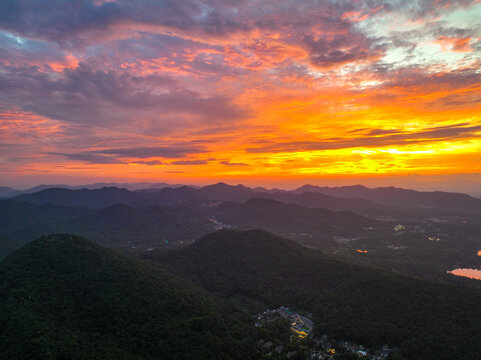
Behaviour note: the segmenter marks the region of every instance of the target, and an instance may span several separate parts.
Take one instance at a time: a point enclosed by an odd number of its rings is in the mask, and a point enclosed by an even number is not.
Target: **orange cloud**
[[[61,72],[65,69],[73,69],[77,68],[79,64],[79,60],[75,56],[71,54],[67,54],[62,62],[52,62],[48,64],[53,70],[57,72]]]
[[[441,47],[444,51],[465,52],[472,52],[474,48],[470,47],[471,37],[457,38],[443,36],[439,36],[436,41]]]
[[[369,13],[364,13],[357,11],[348,11],[350,12],[345,12],[341,17],[342,20],[347,20],[351,22],[357,22],[365,20],[369,17]]]

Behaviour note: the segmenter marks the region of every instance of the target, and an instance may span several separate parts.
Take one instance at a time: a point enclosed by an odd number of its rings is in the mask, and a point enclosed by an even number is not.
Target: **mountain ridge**
[[[119,202],[134,205],[158,204],[167,205],[180,205],[195,201],[207,200],[216,201],[245,201],[253,197],[263,197],[313,208],[322,207],[334,210],[351,210],[355,211],[401,209],[447,210],[464,212],[471,211],[481,212],[481,200],[466,194],[437,191],[431,192],[424,192],[407,189],[388,187],[370,189],[361,185],[341,187],[321,187],[310,185],[305,185],[295,190],[290,191],[282,190],[253,189],[243,185],[231,186],[222,182],[198,188],[189,186],[171,187],[165,187],[157,191],[153,189],[131,191],[114,187],[106,187],[98,189],[84,189],[76,190],[60,188],[51,188],[28,194],[19,194],[12,198],[39,204],[50,202],[67,205],[94,207],[105,207]]]

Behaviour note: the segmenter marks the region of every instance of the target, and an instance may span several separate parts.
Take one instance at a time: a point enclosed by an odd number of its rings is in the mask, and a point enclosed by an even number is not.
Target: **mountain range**
[[[108,187],[124,188],[133,191],[141,190],[148,191],[153,191],[168,187],[176,188],[177,187],[186,186],[181,184],[171,184],[160,182],[161,183],[143,182],[129,183],[107,182],[98,182],[98,183],[79,185],[53,184],[44,184],[35,186],[24,190],[20,190],[13,188],[4,186],[0,186],[0,198],[9,198],[21,194],[31,194],[42,190],[54,188],[59,188],[75,190],[86,189],[93,190]],[[192,187],[197,187],[193,185],[189,185]]]
[[[49,188],[32,193],[15,195],[13,199],[39,204],[44,204],[50,202],[61,205],[99,208],[120,203],[135,205],[157,204],[164,205],[184,205],[194,201],[206,200],[217,201],[245,201],[254,197],[261,197],[313,208],[324,208],[337,211],[348,210],[363,212],[369,211],[418,210],[428,211],[432,210],[466,212],[481,212],[481,200],[465,194],[440,192],[422,192],[391,187],[371,189],[359,185],[346,187],[330,188],[307,185],[292,191],[268,191],[264,189],[252,189],[242,185],[232,186],[223,183],[198,188],[186,186],[174,187],[166,187],[156,191],[134,191],[113,187],[106,187],[98,189],[80,189],[76,190],[61,188]]]
[[[96,189],[78,189],[51,188],[28,194],[22,194],[0,201],[0,258],[39,236],[60,232],[68,232],[96,239],[100,244],[128,253],[142,252],[188,245],[201,236],[217,229],[234,229],[245,230],[261,228],[311,247],[335,254],[350,262],[375,266],[419,277],[447,281],[446,271],[462,266],[477,267],[479,263],[481,213],[477,205],[481,200],[462,194],[435,192],[421,192],[392,188],[369,189],[361,186],[334,188],[323,188],[308,186],[292,191],[253,189],[241,185],[233,186],[220,183],[200,188],[186,186],[134,191],[112,187]],[[393,230],[399,223],[404,230],[397,232]]]

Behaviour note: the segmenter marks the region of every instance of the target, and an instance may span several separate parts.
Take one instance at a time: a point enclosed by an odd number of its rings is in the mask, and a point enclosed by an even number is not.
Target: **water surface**
[[[457,276],[467,277],[473,279],[481,280],[481,270],[465,268],[460,268],[450,271],[447,272]]]

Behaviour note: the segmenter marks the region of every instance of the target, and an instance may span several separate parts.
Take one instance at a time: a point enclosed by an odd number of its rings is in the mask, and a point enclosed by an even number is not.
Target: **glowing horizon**
[[[348,1],[179,1],[119,1],[45,2],[40,6],[33,0],[6,0],[0,6],[0,183],[11,185],[69,181],[75,183],[109,180],[211,183],[217,179],[250,184],[318,182],[356,183],[363,179],[368,183],[447,181],[456,186],[457,179],[479,183],[481,174],[481,1],[420,0],[411,2],[370,0]]]

